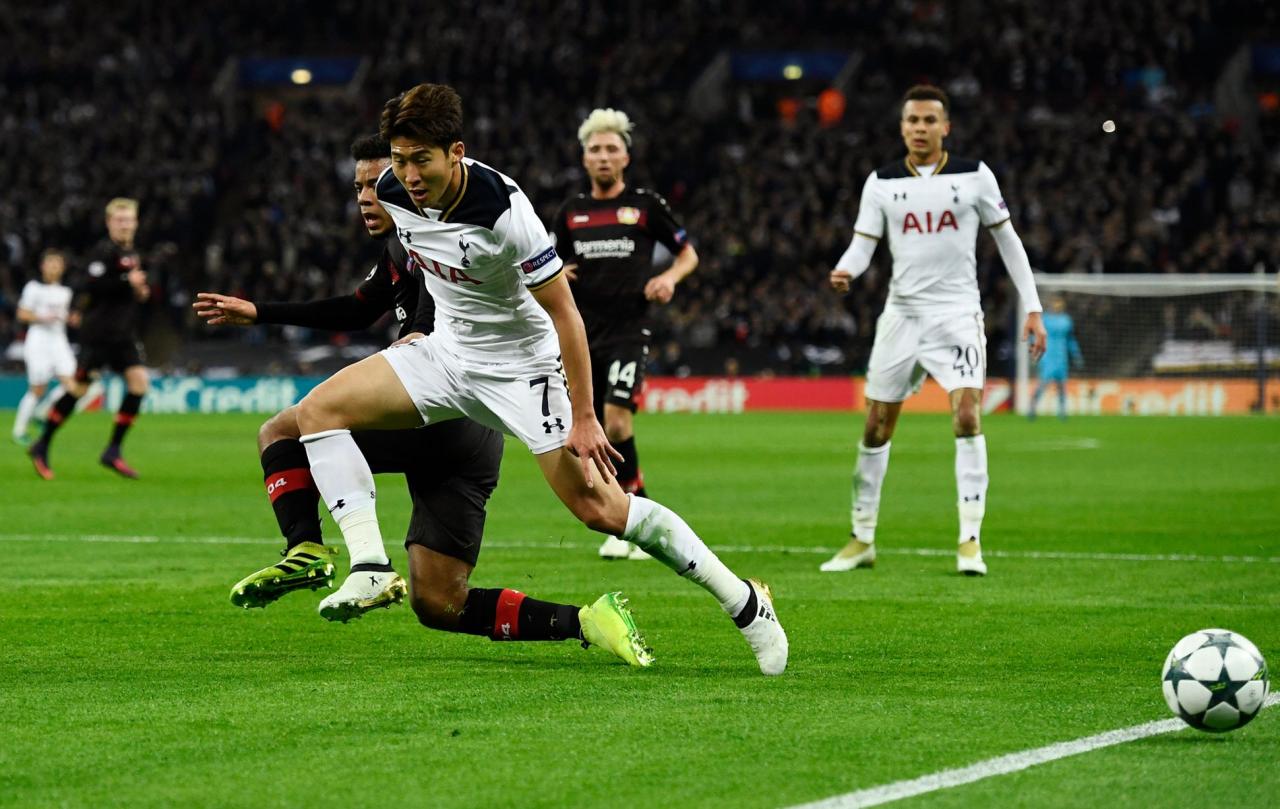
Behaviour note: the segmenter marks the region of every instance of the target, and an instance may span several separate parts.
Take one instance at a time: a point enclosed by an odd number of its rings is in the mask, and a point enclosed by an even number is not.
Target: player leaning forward
[[[379,180],[377,196],[394,220],[399,238],[436,301],[436,330],[430,335],[393,347],[346,368],[312,391],[299,405],[297,417],[317,488],[343,533],[354,565],[385,563],[386,556],[377,522],[373,476],[348,431],[354,428],[399,428],[465,417],[518,437],[532,451],[549,485],[572,512],[590,528],[634,542],[677,572],[711,592],[745,635],[764,674],[782,673],[787,661],[787,641],[764,586],[735,576],[675,513],[648,499],[626,495],[615,481],[610,446],[594,413],[585,331],[562,271],[562,264],[526,196],[510,178],[464,155],[461,101],[452,88],[424,83],[386,103],[380,131],[391,144],[392,166]],[[376,574],[350,575],[335,596],[357,600],[379,586]]]
[[[874,171],[865,183],[851,244],[830,276],[832,286],[843,293],[868,266],[879,240],[887,238],[892,258],[892,280],[884,312],[879,319],[865,383],[868,414],[854,474],[851,541],[820,569],[835,572],[870,566],[875,562],[875,535],[880,496],[889,458],[890,442],[903,402],[928,372],[950,395],[956,444],[955,467],[960,527],[956,569],[968,575],[985,575],[987,569],[981,555],[980,530],[985,511],[988,480],[986,443],[980,425],[981,395],[985,377],[985,332],[976,276],[975,245],[979,224],[991,232],[1011,278],[1029,313],[1021,336],[1034,335],[1033,353],[1037,356],[1044,351],[1045,337],[1040,304],[1025,250],[1013,227],[994,175],[983,162],[950,156],[941,146],[950,129],[947,94],[934,86],[914,86],[904,96],[900,130],[908,152],[905,158]]]

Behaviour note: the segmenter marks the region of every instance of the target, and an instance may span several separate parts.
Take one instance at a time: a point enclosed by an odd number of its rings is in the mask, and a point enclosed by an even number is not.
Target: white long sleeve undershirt
[[[1007,221],[990,229],[1008,273],[1028,313],[1042,311],[1042,306],[1035,286],[1034,279],[1026,250],[1011,222]]]

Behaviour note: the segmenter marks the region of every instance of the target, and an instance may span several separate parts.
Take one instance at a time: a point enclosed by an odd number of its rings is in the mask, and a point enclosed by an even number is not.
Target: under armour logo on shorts
[[[544,421],[542,424],[547,434],[551,434],[553,427],[563,432],[564,430],[564,425],[560,417],[556,417],[553,421]]]

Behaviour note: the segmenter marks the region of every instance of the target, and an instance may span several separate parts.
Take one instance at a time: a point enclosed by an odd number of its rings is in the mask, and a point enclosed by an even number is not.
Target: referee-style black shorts
[[[497,485],[503,449],[503,437],[495,431],[464,418],[409,430],[352,432],[352,436],[374,473],[404,473],[411,498],[412,512],[405,545],[417,544],[475,566],[483,537],[487,501]]]
[[[145,364],[145,355],[141,346],[134,340],[99,342],[86,342],[82,344],[81,353],[77,364],[76,379],[82,382],[87,380],[93,370],[107,369],[122,375],[127,368]]]
[[[623,340],[615,340],[590,345],[594,407],[598,419],[604,424],[603,408],[606,403],[626,408],[634,413],[638,409],[649,352],[649,333],[647,329],[633,337]]]

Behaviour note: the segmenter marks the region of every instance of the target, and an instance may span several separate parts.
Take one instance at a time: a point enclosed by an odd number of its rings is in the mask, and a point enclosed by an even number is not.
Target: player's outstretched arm
[[[611,477],[617,475],[612,459],[622,460],[623,456],[610,444],[594,413],[590,365],[585,328],[566,280],[562,274],[551,282],[531,291],[537,301],[549,314],[554,324],[559,340],[562,362],[566,373],[573,410],[573,425],[565,446],[580,459],[589,486],[593,484],[592,464],[597,465]]]
[[[257,323],[300,326],[333,331],[354,331],[364,329],[374,324],[387,309],[382,303],[364,299],[354,294],[301,303],[281,302],[266,302],[259,304],[246,300],[214,293],[198,293],[193,306],[197,313],[211,325],[250,325]]]
[[[257,322],[257,306],[251,301],[210,292],[199,292],[192,305],[198,317],[202,318],[210,325],[231,325],[240,326],[251,325]]]

